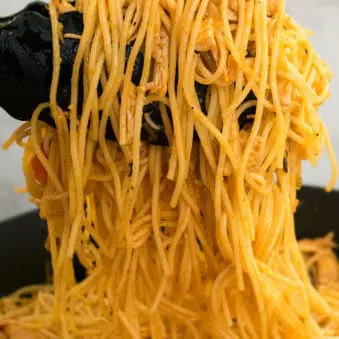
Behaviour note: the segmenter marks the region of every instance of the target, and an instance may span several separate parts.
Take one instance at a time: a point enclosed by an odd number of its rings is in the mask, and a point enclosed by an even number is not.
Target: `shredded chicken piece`
[[[259,159],[261,153],[261,149],[263,145],[263,139],[261,136],[257,136],[254,142],[254,145],[249,157],[248,163],[247,164],[247,168],[249,172],[257,173],[256,172],[257,168],[259,164],[260,164]],[[242,152],[245,148],[247,144],[250,134],[248,131],[242,130],[240,132],[240,144]],[[224,170],[223,173],[225,177],[231,175],[232,171],[232,167],[230,161],[227,159],[225,162]]]
[[[127,119],[126,120],[126,134],[120,136],[120,143],[123,144],[130,144],[133,142],[134,134],[134,125],[136,109],[137,89],[135,86],[131,85],[131,90],[129,91],[127,103],[126,114]]]
[[[261,149],[263,145],[264,140],[261,136],[257,136],[254,141],[254,143],[252,151],[251,151],[247,165],[247,169],[251,172],[256,172],[257,167],[260,163],[259,158],[261,153]],[[242,149],[243,150],[244,150],[248,142],[249,136],[250,138],[250,134],[248,131],[242,130],[240,132],[240,142]]]
[[[293,88],[291,83],[283,79],[282,80],[278,79],[278,88],[279,96],[280,100],[283,105],[290,105],[292,102],[292,92]]]
[[[152,52],[152,56],[155,62],[154,65],[154,78],[152,83],[148,85],[148,89],[154,94],[161,96],[165,96],[167,91],[168,76],[169,52],[169,37],[167,32],[162,25],[160,32],[154,36],[153,47]]]
[[[201,59],[205,66],[213,72],[217,69],[220,58],[220,54],[219,47],[217,43],[217,38],[215,33],[218,26],[219,25],[212,16],[208,15],[204,19],[201,24],[199,33],[197,39],[195,49],[198,52],[202,53]],[[229,57],[227,67],[225,67],[219,79],[224,82],[228,85],[234,82],[236,76],[237,64],[232,57]]]
[[[3,332],[3,338],[14,339],[47,339],[46,335],[43,334],[36,331],[30,330],[17,325],[8,325],[4,327]],[[1,334],[0,332],[0,339],[2,339]]]
[[[228,66],[223,73],[221,79],[225,81],[227,83],[225,84],[230,84],[234,82],[236,79],[237,64],[233,58],[231,58],[228,63]]]
[[[204,19],[201,25],[200,29],[195,48],[196,51],[201,52],[206,52],[210,50],[212,50],[216,48],[216,44],[214,32],[214,25],[213,20],[211,17],[207,17],[209,18]]]

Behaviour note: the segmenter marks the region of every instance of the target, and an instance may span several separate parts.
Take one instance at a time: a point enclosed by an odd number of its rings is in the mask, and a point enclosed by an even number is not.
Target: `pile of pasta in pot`
[[[319,106],[328,98],[331,72],[309,43],[309,33],[286,14],[284,0],[76,0],[75,4],[54,0],[49,5],[53,34],[53,73],[50,102],[41,104],[34,113],[32,121],[19,128],[4,147],[16,141],[24,147],[23,167],[31,200],[39,206],[41,217],[48,222],[48,239],[46,245],[51,253],[53,269],[53,285],[27,287],[1,300],[0,324],[8,333],[24,331],[39,338],[319,338],[339,335],[338,264],[332,254],[333,242],[331,238],[298,244],[295,236],[294,215],[298,205],[296,193],[302,184],[301,167],[303,159],[316,163],[324,146],[328,149],[333,165],[333,176],[327,188],[331,190],[336,179],[336,162],[327,131],[318,113]],[[66,37],[60,36],[58,15],[74,9],[83,13],[84,27],[73,68],[71,102],[68,111],[64,111],[56,104],[60,67],[60,45]],[[166,143],[143,142],[142,129],[150,130],[165,137]],[[55,130],[39,121],[39,114],[46,108],[50,109],[56,125]],[[76,282],[73,259],[76,254],[86,271],[86,279]],[[137,84],[132,79],[138,53],[143,55],[142,73]],[[156,118],[143,109],[150,104],[157,104]],[[105,137],[108,125],[114,131],[116,142]],[[128,61],[125,65],[127,46],[131,46]],[[78,115],[80,94],[84,99]],[[83,79],[83,88],[79,88],[79,79]],[[202,96],[198,88],[206,90]]]

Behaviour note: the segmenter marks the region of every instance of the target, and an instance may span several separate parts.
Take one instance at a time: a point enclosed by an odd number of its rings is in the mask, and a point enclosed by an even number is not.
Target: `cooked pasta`
[[[0,326],[18,326],[44,338],[316,338],[339,336],[338,287],[329,293],[311,280],[309,272],[309,255],[304,258],[295,236],[294,215],[298,205],[296,192],[302,185],[301,172],[303,159],[315,164],[326,146],[333,164],[333,175],[326,189],[333,189],[337,173],[336,161],[328,133],[317,110],[329,95],[329,81],[332,75],[327,65],[317,54],[308,39],[309,32],[297,24],[286,12],[284,0],[77,0],[73,3],[55,0],[49,4],[53,41],[53,75],[49,101],[37,107],[32,119],[17,130],[6,144],[5,148],[16,142],[24,147],[23,167],[30,199],[38,205],[41,217],[48,222],[48,239],[46,245],[51,253],[53,270],[53,286],[28,287],[1,301]],[[66,112],[56,103],[61,59],[60,47],[64,39],[80,39],[72,75],[71,104]],[[61,13],[76,10],[83,13],[84,29],[82,36],[64,35],[58,19]],[[142,128],[163,132],[169,146],[159,146],[141,141]],[[73,260],[76,253],[88,276],[81,283],[75,280]],[[133,81],[134,66],[139,53],[143,54],[143,68],[139,81]],[[55,122],[54,129],[39,121],[39,115],[48,108]],[[160,120],[145,111],[145,105],[158,104]],[[113,129],[117,141],[108,140],[105,135],[108,124]],[[202,98],[198,92],[199,86],[207,91]],[[126,66],[126,49],[132,45]],[[28,292],[32,294],[28,300],[23,297]]]

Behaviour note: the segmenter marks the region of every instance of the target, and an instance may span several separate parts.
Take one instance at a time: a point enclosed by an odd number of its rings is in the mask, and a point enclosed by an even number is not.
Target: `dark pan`
[[[44,243],[47,233],[45,222],[41,221],[37,212],[32,212],[7,221],[0,225],[0,296],[6,295],[20,287],[31,284],[42,283],[46,281],[46,267],[50,257],[44,247]],[[308,238],[321,237],[332,231],[336,232],[336,240],[339,244],[339,191],[330,193],[325,193],[322,189],[306,187],[299,194],[299,198],[301,203],[296,216],[296,232],[298,238]],[[78,277],[80,280],[84,273],[78,263],[77,270]]]

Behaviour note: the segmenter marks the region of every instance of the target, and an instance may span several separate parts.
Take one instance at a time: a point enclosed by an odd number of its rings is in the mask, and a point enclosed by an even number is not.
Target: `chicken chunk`
[[[201,25],[195,48],[196,51],[201,52],[206,52],[210,50],[212,50],[216,47],[216,43],[214,33],[213,20],[211,17],[207,17],[209,18],[204,19]]]
[[[167,91],[168,76],[169,52],[169,37],[167,32],[163,26],[159,33],[155,35],[153,43],[152,56],[155,62],[154,65],[154,73],[153,82],[150,84],[149,88],[152,93],[161,96],[165,96]]]

